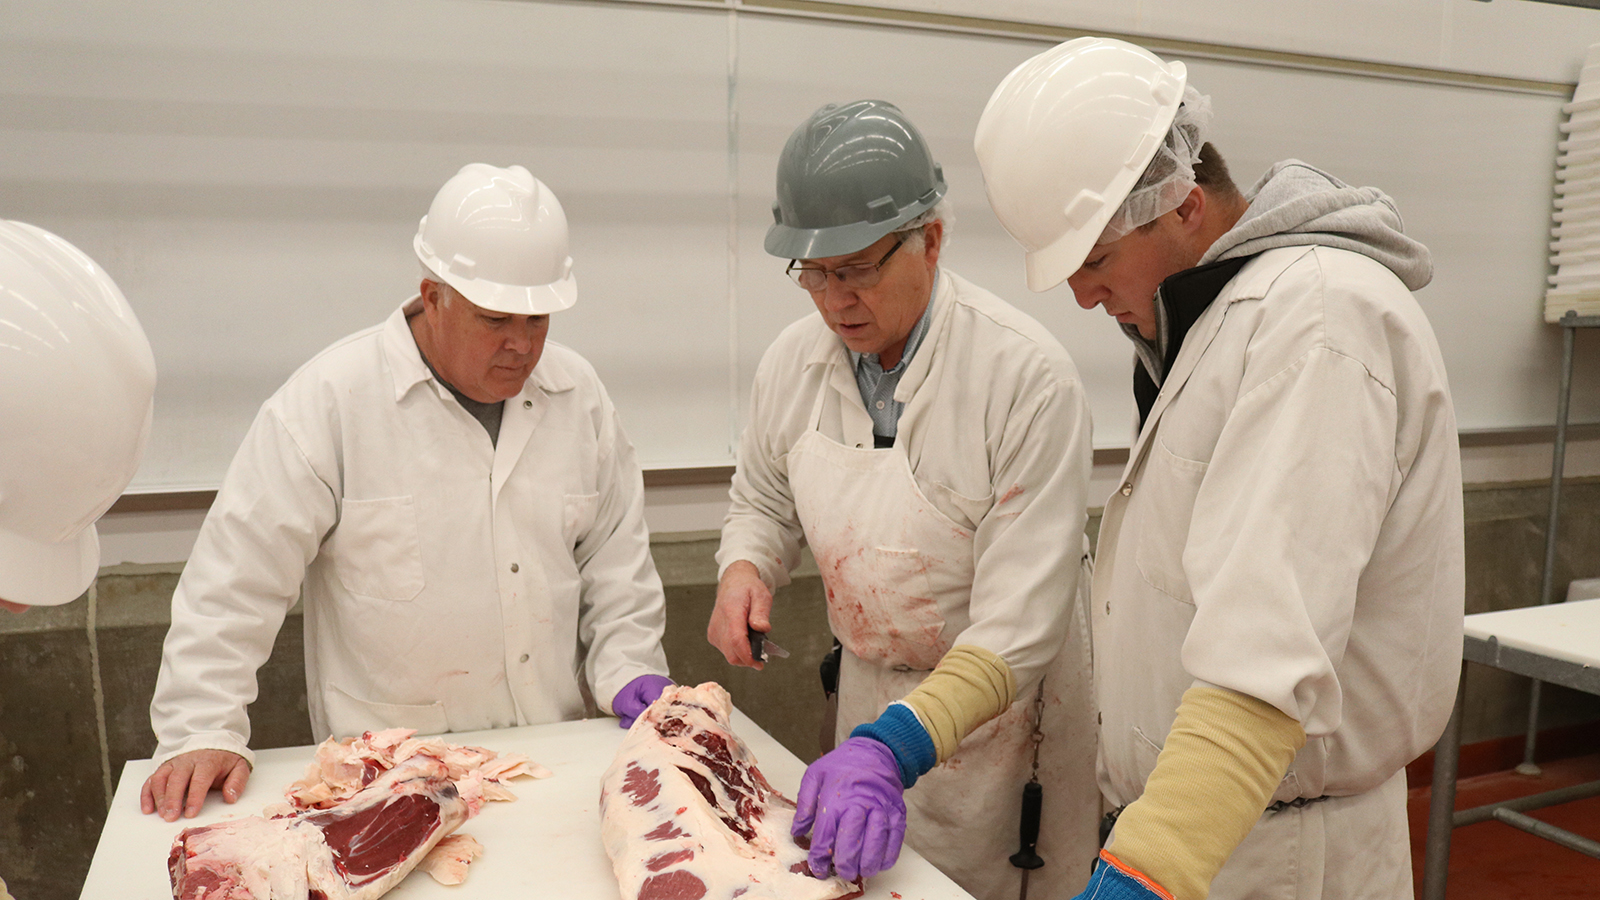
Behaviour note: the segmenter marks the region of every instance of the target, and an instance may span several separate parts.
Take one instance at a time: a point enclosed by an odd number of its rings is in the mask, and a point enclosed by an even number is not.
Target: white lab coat
[[[1040,847],[1048,865],[1031,880],[1030,897],[1069,897],[1083,887],[1094,855],[1099,802],[1093,779],[1093,717],[1088,680],[1089,655],[1078,592],[1091,447],[1088,409],[1075,368],[1059,343],[1029,317],[951,273],[940,270],[931,327],[896,388],[895,399],[905,403],[894,448],[874,452],[872,428],[845,346],[815,314],[793,324],[769,348],[758,370],[718,558],[721,567],[747,559],[771,588],[786,584],[805,537],[813,540],[829,591],[830,619],[848,651],[841,671],[838,734],[843,735],[913,689],[951,646],[970,643],[995,652],[1010,666],[1019,688],[1014,707],[968,737],[960,752],[909,790],[907,842],[979,897],[1015,897],[1020,875],[1005,859],[1017,846],[1021,789],[1031,770],[1034,705],[1041,677],[1051,672],[1039,770],[1047,795]]]
[[[352,335],[314,357],[264,404],[232,464],[178,585],[152,711],[159,761],[189,750],[215,747],[250,757],[245,706],[257,697],[256,670],[269,654],[286,613],[303,590],[308,705],[316,738],[392,726],[438,733],[581,719],[590,690],[603,709],[619,689],[638,675],[667,672],[663,650],[664,596],[649,550],[642,505],[642,476],[612,404],[592,367],[571,350],[551,342],[519,395],[506,402],[497,445],[425,366],[406,322],[421,305],[414,297],[383,324]]]
[[[1410,896],[1403,767],[1435,742],[1451,711],[1460,662],[1464,576],[1461,478],[1456,428],[1442,358],[1421,308],[1389,270],[1366,256],[1330,247],[1297,246],[1267,251],[1246,264],[1191,328],[1130,455],[1121,486],[1106,504],[1094,577],[1095,678],[1102,718],[1100,779],[1109,802],[1121,806],[1140,796],[1185,690],[1199,682],[1263,699],[1302,724],[1309,738],[1271,799],[1333,798],[1264,816],[1213,882],[1211,898]]]

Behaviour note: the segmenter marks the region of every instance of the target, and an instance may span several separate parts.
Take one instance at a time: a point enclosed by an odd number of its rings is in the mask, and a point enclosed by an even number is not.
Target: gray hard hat
[[[921,134],[896,106],[881,100],[862,100],[842,105],[828,104],[817,110],[791,134],[779,158],[773,223],[763,242],[767,253],[781,258],[814,259],[850,254],[862,249],[934,206],[947,190],[941,167],[934,161]]]

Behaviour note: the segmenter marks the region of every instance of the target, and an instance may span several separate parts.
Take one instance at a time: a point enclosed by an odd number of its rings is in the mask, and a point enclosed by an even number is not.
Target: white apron
[[[832,631],[844,647],[839,678],[837,737],[842,741],[856,725],[875,720],[890,703],[906,696],[926,677],[969,624],[968,609],[974,573],[973,532],[956,524],[930,503],[916,484],[904,448],[854,449],[832,441],[815,430],[827,390],[820,392],[809,429],[788,453],[788,471],[799,520],[821,570]],[[908,814],[906,842],[978,900],[1010,900],[1019,896],[1022,874],[1007,859],[1018,850],[1022,793],[1033,772],[1037,692],[1029,689],[1006,711],[967,736],[956,754],[925,775],[905,795]],[[1094,857],[1100,799],[1094,776],[1094,729],[1089,687],[1090,665],[1084,603],[1074,600],[1067,641],[1045,675],[1038,777],[1045,792],[1038,850],[1047,865],[1031,874],[1028,899],[1071,898],[1086,884]],[[1080,592],[1090,583],[1087,570],[1080,575]]]

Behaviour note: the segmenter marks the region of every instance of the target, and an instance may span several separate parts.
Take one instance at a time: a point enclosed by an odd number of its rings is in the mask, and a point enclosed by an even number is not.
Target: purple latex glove
[[[612,701],[613,712],[620,718],[620,727],[626,729],[631,727],[638,716],[652,703],[657,699],[665,688],[676,684],[669,677],[658,675],[642,675],[629,682],[616,694]]]
[[[809,865],[815,877],[827,877],[831,863],[833,871],[846,881],[869,878],[893,866],[898,858],[906,827],[906,810],[898,764],[888,745],[868,737],[851,737],[807,767],[801,782],[792,833],[798,839],[810,831]]]

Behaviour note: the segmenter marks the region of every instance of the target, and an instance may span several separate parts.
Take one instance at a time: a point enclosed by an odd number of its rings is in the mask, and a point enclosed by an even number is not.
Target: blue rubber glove
[[[809,766],[802,777],[792,834],[798,839],[810,832],[809,865],[814,876],[827,877],[831,863],[833,871],[848,882],[871,877],[893,866],[898,858],[906,828],[906,810],[898,762],[887,745],[868,737],[851,737]]]
[[[1074,900],[1174,900],[1172,895],[1142,873],[1128,866],[1105,849],[1099,853],[1101,859],[1086,887]]]
[[[620,727],[624,729],[630,728],[638,716],[652,703],[657,699],[665,688],[676,684],[669,677],[658,675],[642,675],[632,680],[619,691],[612,700],[612,710],[620,719]]]

